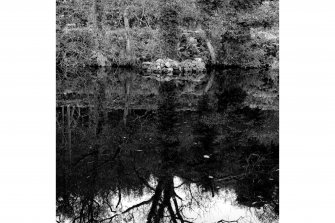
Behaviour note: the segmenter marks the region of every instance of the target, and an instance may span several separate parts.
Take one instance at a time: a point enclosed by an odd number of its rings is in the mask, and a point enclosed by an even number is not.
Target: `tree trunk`
[[[96,34],[95,43],[96,50],[100,50],[101,46],[100,40],[99,40],[103,34],[102,30],[103,14],[103,7],[102,0],[94,0],[93,4],[92,17],[92,21],[95,33]]]
[[[126,33],[126,54],[129,56],[131,56],[131,43],[129,29],[130,29],[129,24],[128,16],[129,14],[128,9],[130,8],[126,7],[126,9],[124,11],[124,22]]]
[[[126,126],[128,113],[129,112],[129,108],[130,94],[130,85],[131,79],[127,78],[125,84],[125,104],[123,118],[124,125]]]
[[[211,58],[211,62],[212,64],[216,64],[216,55],[215,50],[211,43],[210,38],[209,39],[208,35],[204,29],[203,31],[201,24],[198,24],[197,31],[200,32],[201,35],[204,40],[205,38],[206,45],[209,51]]]
[[[206,44],[211,56],[211,60],[212,64],[216,64],[216,56],[215,51],[209,39],[206,37],[205,42],[206,40]]]
[[[95,127],[95,134],[98,138],[103,129],[103,125],[105,124],[106,104],[106,80],[107,74],[105,68],[100,68],[97,72],[97,80],[95,84],[95,90],[94,107],[95,107],[94,111],[95,123],[94,121]]]
[[[212,86],[214,81],[215,73],[216,72],[212,71],[211,74],[210,78],[204,90],[205,95]]]
[[[71,108],[68,104],[67,109],[67,121],[68,133],[67,131],[68,135],[68,145],[69,161],[71,165],[72,157],[72,150],[71,145],[72,147],[71,143],[72,139],[71,138],[71,112]]]
[[[65,115],[64,106],[62,106],[62,144],[64,147],[64,143],[65,131]]]

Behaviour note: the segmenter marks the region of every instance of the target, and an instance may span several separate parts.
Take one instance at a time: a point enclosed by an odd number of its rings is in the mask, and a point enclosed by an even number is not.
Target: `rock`
[[[181,68],[177,69],[176,68],[173,72],[178,75],[181,73]]]
[[[157,66],[156,69],[153,70],[154,73],[161,73],[162,71],[161,67],[159,66]]]
[[[197,39],[196,39],[193,37],[189,37],[189,40],[188,40],[190,44],[197,44]]]
[[[167,74],[168,72],[167,68],[163,68],[162,71],[163,74]]]
[[[200,63],[203,62],[203,59],[201,58],[194,58],[194,62],[195,61]]]
[[[184,67],[184,72],[187,73],[191,73],[192,72],[192,68],[188,67]]]
[[[142,66],[143,69],[147,69],[153,64],[151,62],[144,62],[143,61]]]
[[[146,70],[147,70],[148,74],[150,72],[156,74],[161,74],[160,77],[164,78],[168,77],[169,78],[174,75],[178,75],[189,76],[193,73],[198,73],[196,74],[202,73],[206,70],[205,63],[202,58],[195,58],[194,60],[188,59],[184,61],[180,62],[168,58],[166,59],[158,59],[154,62],[143,62],[142,64],[142,68]],[[185,75],[182,74],[185,73]]]
[[[160,63],[158,64],[163,63],[164,63],[164,60],[162,59],[158,59],[157,58],[156,63]]]
[[[175,61],[171,63],[172,68],[177,69],[179,69],[181,65],[179,64],[181,63]]]

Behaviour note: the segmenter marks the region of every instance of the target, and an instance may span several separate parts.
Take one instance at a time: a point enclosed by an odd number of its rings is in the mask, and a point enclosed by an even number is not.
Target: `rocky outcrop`
[[[204,73],[206,70],[205,62],[200,58],[196,58],[192,60],[189,59],[181,62],[180,62],[169,59],[159,59],[154,62],[143,62],[142,64],[142,68],[148,73],[158,74],[163,75],[172,76],[184,74],[197,73],[197,74]]]

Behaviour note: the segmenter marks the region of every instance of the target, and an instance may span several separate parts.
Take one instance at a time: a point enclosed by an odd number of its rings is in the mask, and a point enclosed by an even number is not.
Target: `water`
[[[251,70],[213,70],[202,76],[194,74],[192,78],[153,78],[134,70],[116,69],[108,69],[90,70],[86,69],[73,74],[59,74],[57,82],[57,221],[62,222],[214,222],[277,222],[279,213],[279,160],[278,125],[278,75],[277,71]]]

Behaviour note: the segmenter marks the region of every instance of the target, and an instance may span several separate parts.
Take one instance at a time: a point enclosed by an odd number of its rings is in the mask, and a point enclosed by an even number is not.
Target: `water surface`
[[[279,156],[278,133],[278,75],[277,71],[255,70],[213,70],[202,76],[193,73],[193,78],[152,78],[138,71],[122,69],[103,69],[93,70],[85,69],[73,74],[58,74],[57,79],[57,221],[62,222],[227,222],[277,222],[279,213]]]

